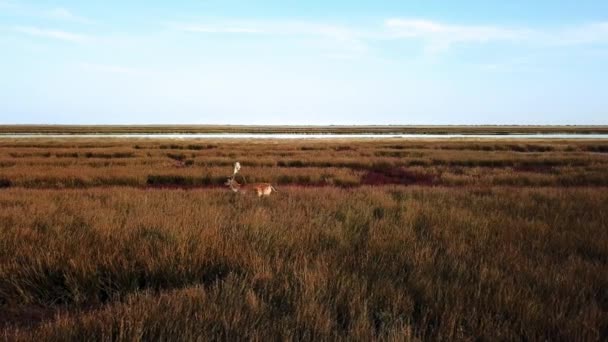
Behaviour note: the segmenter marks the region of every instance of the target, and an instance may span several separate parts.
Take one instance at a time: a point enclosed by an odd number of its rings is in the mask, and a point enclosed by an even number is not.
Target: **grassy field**
[[[238,160],[244,165],[243,174],[249,182],[268,181],[280,186],[351,187],[388,184],[450,186],[608,186],[608,141],[554,141],[406,141],[401,139],[383,140],[283,141],[273,140],[231,141],[213,140],[167,141],[141,139],[105,140],[67,138],[62,140],[18,140],[0,139],[0,186],[31,188],[82,188],[116,186],[171,188],[219,187],[232,172],[232,164]]]
[[[143,134],[172,133],[298,133],[302,134],[321,133],[344,134],[369,133],[438,134],[505,134],[526,133],[530,134],[543,133],[555,133],[608,134],[608,126],[545,126],[523,125],[499,125],[495,126],[487,125],[468,126],[444,125],[413,125],[407,126],[397,125],[319,126],[298,126],[228,125],[110,125],[89,126],[69,125],[0,125],[0,134],[17,133],[78,134],[104,134],[139,133]]]
[[[185,340],[236,339],[367,340],[607,340],[608,332],[608,141],[409,141],[405,140],[261,141],[182,140],[2,139],[0,143],[0,337],[10,341],[58,340]],[[235,194],[221,186],[238,159],[247,182],[270,181],[280,190],[267,199]]]

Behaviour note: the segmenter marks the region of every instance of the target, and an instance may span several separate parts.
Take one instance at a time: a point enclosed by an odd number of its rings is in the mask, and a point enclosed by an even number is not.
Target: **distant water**
[[[249,133],[226,133],[160,134],[132,134],[128,133],[126,134],[0,134],[0,139],[6,139],[11,138],[15,139],[40,138],[66,139],[81,138],[127,138],[152,139],[265,139],[367,139],[390,138],[417,139],[530,139],[608,139],[608,134],[297,134]]]

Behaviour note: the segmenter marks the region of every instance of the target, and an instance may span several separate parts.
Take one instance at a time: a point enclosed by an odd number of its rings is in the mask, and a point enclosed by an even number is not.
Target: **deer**
[[[235,193],[239,192],[243,194],[249,192],[256,192],[258,197],[269,196],[273,192],[279,192],[269,183],[262,183],[242,184],[238,183],[235,179],[236,175],[241,168],[240,163],[236,162],[234,166],[234,170],[231,178],[230,176],[224,184],[228,186]]]

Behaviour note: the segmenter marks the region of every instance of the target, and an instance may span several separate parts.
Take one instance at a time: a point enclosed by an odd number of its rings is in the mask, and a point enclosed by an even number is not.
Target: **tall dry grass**
[[[4,313],[3,336],[10,340],[67,340],[250,339],[461,339],[598,340],[606,337],[608,272],[607,192],[599,189],[458,189],[387,186],[381,188],[337,189],[288,189],[279,195],[261,200],[216,190],[139,190],[135,189],[49,190],[12,189],[0,192],[0,306]]]
[[[70,140],[0,140],[0,336],[6,340],[238,340],[418,340],[605,340],[608,336],[608,200],[605,143],[598,141],[481,142],[477,141],[431,142],[402,141],[244,141]],[[247,181],[265,180],[280,184],[278,194],[261,199],[214,188],[230,174],[233,160],[241,161]]]
[[[0,187],[48,188],[81,188],[111,186],[152,187],[206,187],[221,186],[231,173],[233,163],[237,160],[244,166],[243,173],[250,182],[272,182],[280,185],[353,187],[362,185],[407,184],[454,186],[608,186],[607,158],[608,144],[602,141],[501,141],[440,141],[420,142],[398,139],[374,141],[245,141],[216,141],[94,140],[71,140],[56,141],[34,140],[0,141]]]

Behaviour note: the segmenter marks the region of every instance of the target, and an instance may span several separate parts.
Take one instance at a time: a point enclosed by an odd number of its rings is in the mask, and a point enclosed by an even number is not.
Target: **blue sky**
[[[0,0],[0,124],[23,123],[74,124],[423,124],[608,124],[608,1],[318,1],[201,0],[197,1],[37,1]]]

